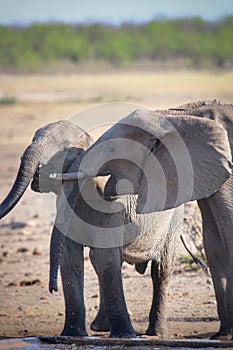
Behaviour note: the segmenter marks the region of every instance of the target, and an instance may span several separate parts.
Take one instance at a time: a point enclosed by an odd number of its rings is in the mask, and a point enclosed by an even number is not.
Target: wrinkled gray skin
[[[233,143],[233,105],[221,104],[218,100],[208,101],[195,102],[167,111],[136,111],[115,125],[105,133],[86,152],[85,160],[80,166],[78,176],[79,178],[96,176],[111,175],[105,188],[105,195],[109,196],[119,194],[138,193],[137,213],[158,211],[171,208],[189,200],[197,200],[203,217],[203,225],[204,245],[214,285],[220,322],[220,329],[211,339],[232,339],[233,323],[233,237],[232,233],[233,221],[231,158]],[[163,188],[161,184],[160,169],[155,162],[152,168],[153,153],[163,168],[166,189],[165,198],[161,194]],[[126,186],[115,188],[121,179],[128,179],[131,183],[131,188]],[[192,168],[186,163],[182,163],[180,152],[185,159],[186,149],[190,156]],[[129,146],[128,140],[133,140],[142,145],[141,150]],[[148,180],[154,182],[151,187],[152,197],[148,191],[147,183],[143,172],[145,172]],[[185,144],[185,150],[177,145],[180,136]],[[127,156],[138,163],[138,167],[126,159]],[[113,160],[109,162],[109,151]],[[116,142],[116,138],[120,138],[121,142]],[[171,157],[167,150],[171,150]],[[118,152],[122,152],[120,158]],[[161,276],[161,272],[155,272]]]
[[[197,201],[202,214],[203,222],[203,234],[205,250],[213,281],[217,303],[217,309],[220,321],[220,328],[218,332],[212,336],[212,339],[228,340],[233,339],[233,282],[232,278],[233,274],[233,237],[232,233],[233,221],[233,176],[232,174],[216,193],[208,198]],[[221,124],[227,132],[231,151],[233,155],[233,104],[222,104],[218,100],[213,103],[199,104],[189,104],[180,107],[180,110],[174,110],[170,112],[173,114],[179,114],[194,115],[203,118],[208,118]]]
[[[152,259],[151,272],[154,290],[147,334],[167,336],[165,303],[168,280],[173,270],[177,238],[180,233],[183,211],[181,207],[163,214],[136,214],[136,196],[126,196],[121,199],[108,199],[105,205],[115,211],[115,203],[118,202],[118,211],[110,214],[99,211],[103,204],[101,199],[104,195],[104,189],[108,178],[102,178],[86,179],[80,196],[79,186],[76,181],[65,182],[63,186],[60,181],[49,179],[49,173],[73,171],[78,167],[84,153],[84,149],[88,147],[91,141],[90,137],[79,128],[63,121],[46,126],[36,132],[33,142],[23,154],[18,175],[12,190],[0,206],[0,217],[5,216],[16,204],[23,194],[32,178],[32,190],[39,192],[55,192],[57,196],[57,215],[51,238],[50,261],[50,275],[49,288],[50,292],[57,291],[57,273],[60,266],[65,302],[65,324],[61,335],[87,336],[85,321],[85,309],[83,291],[84,272],[83,267],[83,243],[91,246],[90,255],[91,261],[98,276],[100,289],[100,309],[90,328],[99,331],[110,330],[110,337],[135,337],[136,333],[131,324],[126,305],[122,286],[121,267],[123,260],[136,264],[136,269],[141,275],[145,272],[148,261]],[[113,247],[107,243],[108,248],[102,248],[107,242],[99,242],[95,235],[96,227],[105,227],[109,230],[116,229],[117,238],[113,240]],[[88,233],[91,241],[83,242],[83,229],[68,219],[65,211],[71,207],[81,220],[88,223]],[[94,200],[97,206],[95,211],[90,205]],[[127,228],[122,231],[121,227],[127,224]]]

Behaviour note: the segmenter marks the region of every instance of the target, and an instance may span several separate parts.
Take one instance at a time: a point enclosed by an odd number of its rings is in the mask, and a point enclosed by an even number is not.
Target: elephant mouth
[[[41,168],[43,168],[39,166],[36,171],[33,177],[31,184],[31,189],[36,192],[43,193],[47,193],[52,192],[57,193],[59,185],[61,185],[61,183],[57,181],[52,180],[49,176],[49,173],[47,176],[43,175],[42,177],[41,172]]]
[[[31,189],[36,192],[40,192],[40,188],[39,173],[39,167],[38,167],[33,177],[31,184]]]

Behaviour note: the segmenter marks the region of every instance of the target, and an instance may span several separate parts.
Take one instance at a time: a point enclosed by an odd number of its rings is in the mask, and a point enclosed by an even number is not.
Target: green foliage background
[[[233,15],[213,23],[197,18],[186,19],[154,20],[140,25],[130,24],[124,24],[119,27],[101,24],[88,24],[76,25],[60,23],[33,24],[26,27],[8,26],[0,26],[0,72],[28,72],[45,71],[48,67],[61,70],[68,63],[75,67],[80,63],[95,62],[107,62],[116,67],[129,67],[138,62],[158,62],[162,63],[172,61],[180,62],[183,67],[200,68],[224,68],[233,67]]]

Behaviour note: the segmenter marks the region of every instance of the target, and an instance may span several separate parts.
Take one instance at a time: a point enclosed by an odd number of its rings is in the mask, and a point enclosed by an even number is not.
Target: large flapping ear
[[[150,112],[153,119],[153,123],[147,118],[150,125],[148,129],[152,133],[159,138],[160,142],[146,158],[138,194],[137,213],[147,213],[156,211],[160,211],[176,207],[183,203],[208,197],[215,193],[227,179],[231,172],[231,154],[227,134],[224,128],[217,122],[204,118],[200,118],[192,116],[168,116],[162,117],[156,119],[154,113]],[[146,121],[144,120],[144,128],[146,128]],[[160,132],[156,135],[156,128]]]

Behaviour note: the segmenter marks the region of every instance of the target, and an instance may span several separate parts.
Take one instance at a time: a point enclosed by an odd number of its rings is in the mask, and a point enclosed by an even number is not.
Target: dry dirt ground
[[[11,187],[17,171],[21,154],[30,141],[36,129],[52,121],[63,119],[94,104],[115,101],[126,101],[158,108],[178,105],[191,100],[215,97],[230,102],[233,96],[232,73],[206,73],[169,72],[165,73],[121,73],[69,76],[0,76],[0,97],[12,96],[17,98],[17,103],[10,105],[0,105],[0,197],[3,198]],[[28,189],[16,208],[0,222],[0,337],[55,335],[61,332],[64,320],[64,305],[60,279],[58,293],[50,295],[48,291],[49,249],[49,240],[52,225],[46,213],[42,197]],[[170,284],[167,307],[168,311],[170,333],[171,337],[207,337],[218,328],[215,297],[211,280],[200,270],[189,270],[186,265],[177,262],[176,268]],[[133,266],[123,265],[124,290],[133,325],[138,332],[145,332],[147,325],[152,292],[149,267],[144,276],[137,275]],[[99,294],[96,277],[88,257],[88,250],[86,247],[85,272],[85,291],[87,328],[90,334],[89,326],[97,311]],[[193,226],[192,215],[196,210],[195,203],[187,207],[187,219]]]

